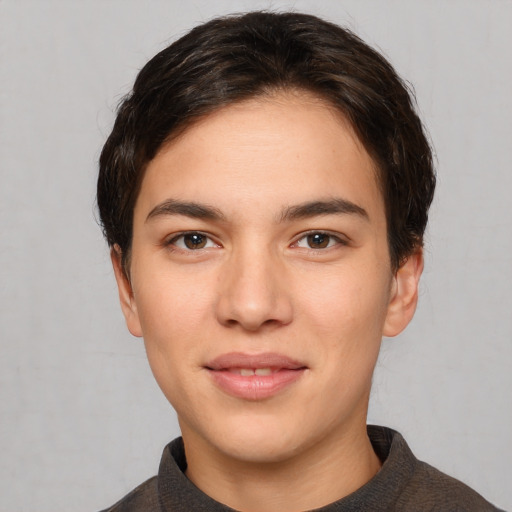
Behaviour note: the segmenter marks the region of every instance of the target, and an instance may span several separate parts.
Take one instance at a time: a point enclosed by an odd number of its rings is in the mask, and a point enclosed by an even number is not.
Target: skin
[[[114,248],[112,256],[123,311],[131,334],[144,337],[149,362],[158,384],[178,414],[188,461],[187,477],[214,499],[241,511],[298,511],[320,507],[343,497],[368,482],[381,467],[365,431],[371,380],[383,336],[394,336],[404,329],[414,314],[422,262],[421,250],[414,253],[396,273],[391,270],[383,199],[377,183],[374,163],[343,117],[309,94],[296,92],[255,99],[221,109],[197,123],[158,153],[148,166],[136,204],[129,277],[123,272],[118,248]],[[235,351],[246,354],[279,353],[302,363],[306,368],[293,383],[264,400],[234,397],[216,385],[205,365],[217,356]],[[337,199],[358,206],[351,211],[293,216],[294,206]],[[190,210],[161,207],[168,200],[197,203],[215,210],[218,218],[191,217]],[[182,233],[199,233],[202,248],[187,248],[194,239]]]

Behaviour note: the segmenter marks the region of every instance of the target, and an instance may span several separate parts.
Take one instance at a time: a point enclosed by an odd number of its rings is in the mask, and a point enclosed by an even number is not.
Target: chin
[[[271,416],[259,417],[249,415],[218,426],[216,431],[209,431],[210,442],[215,448],[231,458],[244,462],[259,463],[279,463],[291,459],[305,448],[310,437],[301,423],[296,422],[292,424],[282,417]]]
[[[255,464],[272,464],[281,463],[294,457],[300,450],[300,444],[292,443],[290,439],[284,441],[282,436],[277,433],[268,432],[263,436],[252,436],[241,439],[231,439],[219,448],[229,457],[243,462]]]

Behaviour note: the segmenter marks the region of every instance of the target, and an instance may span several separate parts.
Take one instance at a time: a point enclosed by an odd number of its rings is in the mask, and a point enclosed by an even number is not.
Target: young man
[[[154,57],[140,72],[131,95],[125,99],[99,161],[98,204],[118,284],[121,304],[130,333],[144,338],[149,362],[158,384],[176,411],[183,436],[166,446],[158,473],[108,510],[113,511],[261,511],[272,512],[370,510],[497,510],[474,491],[414,458],[400,434],[382,427],[365,426],[372,375],[383,336],[395,336],[405,328],[414,314],[423,264],[422,241],[435,184],[430,148],[405,86],[385,59],[348,31],[314,17],[300,14],[251,13],[212,21],[198,27]]]

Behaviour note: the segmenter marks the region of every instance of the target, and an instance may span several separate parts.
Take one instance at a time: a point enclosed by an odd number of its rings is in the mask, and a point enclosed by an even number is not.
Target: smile
[[[238,374],[245,377],[249,377],[254,375],[261,376],[267,376],[277,372],[279,370],[274,370],[270,368],[259,368],[255,369],[249,368],[230,368],[228,371],[232,373]]]
[[[234,397],[252,401],[267,399],[287,389],[299,380],[307,370],[307,366],[282,355],[270,353],[251,355],[240,353],[229,353],[221,356],[208,363],[205,367],[217,387],[225,393]]]

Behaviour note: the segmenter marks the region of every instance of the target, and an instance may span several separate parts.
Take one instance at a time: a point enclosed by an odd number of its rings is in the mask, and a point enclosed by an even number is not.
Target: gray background
[[[0,303],[1,325],[0,376],[0,511],[94,510],[107,506],[156,471],[163,445],[178,433],[174,414],[150,376],[141,340],[129,337],[121,315],[106,247],[94,219],[94,192],[98,154],[113,121],[113,109],[145,61],[171,40],[213,15],[256,8],[293,8],[318,14],[350,27],[388,56],[401,74],[415,84],[419,105],[437,150],[439,186],[427,238],[426,265],[417,317],[402,337],[385,341],[374,384],[369,421],[400,429],[418,456],[466,482],[503,508],[512,508],[511,461],[512,249],[512,127],[512,2],[508,0],[371,0],[295,1],[58,1],[0,0]]]

